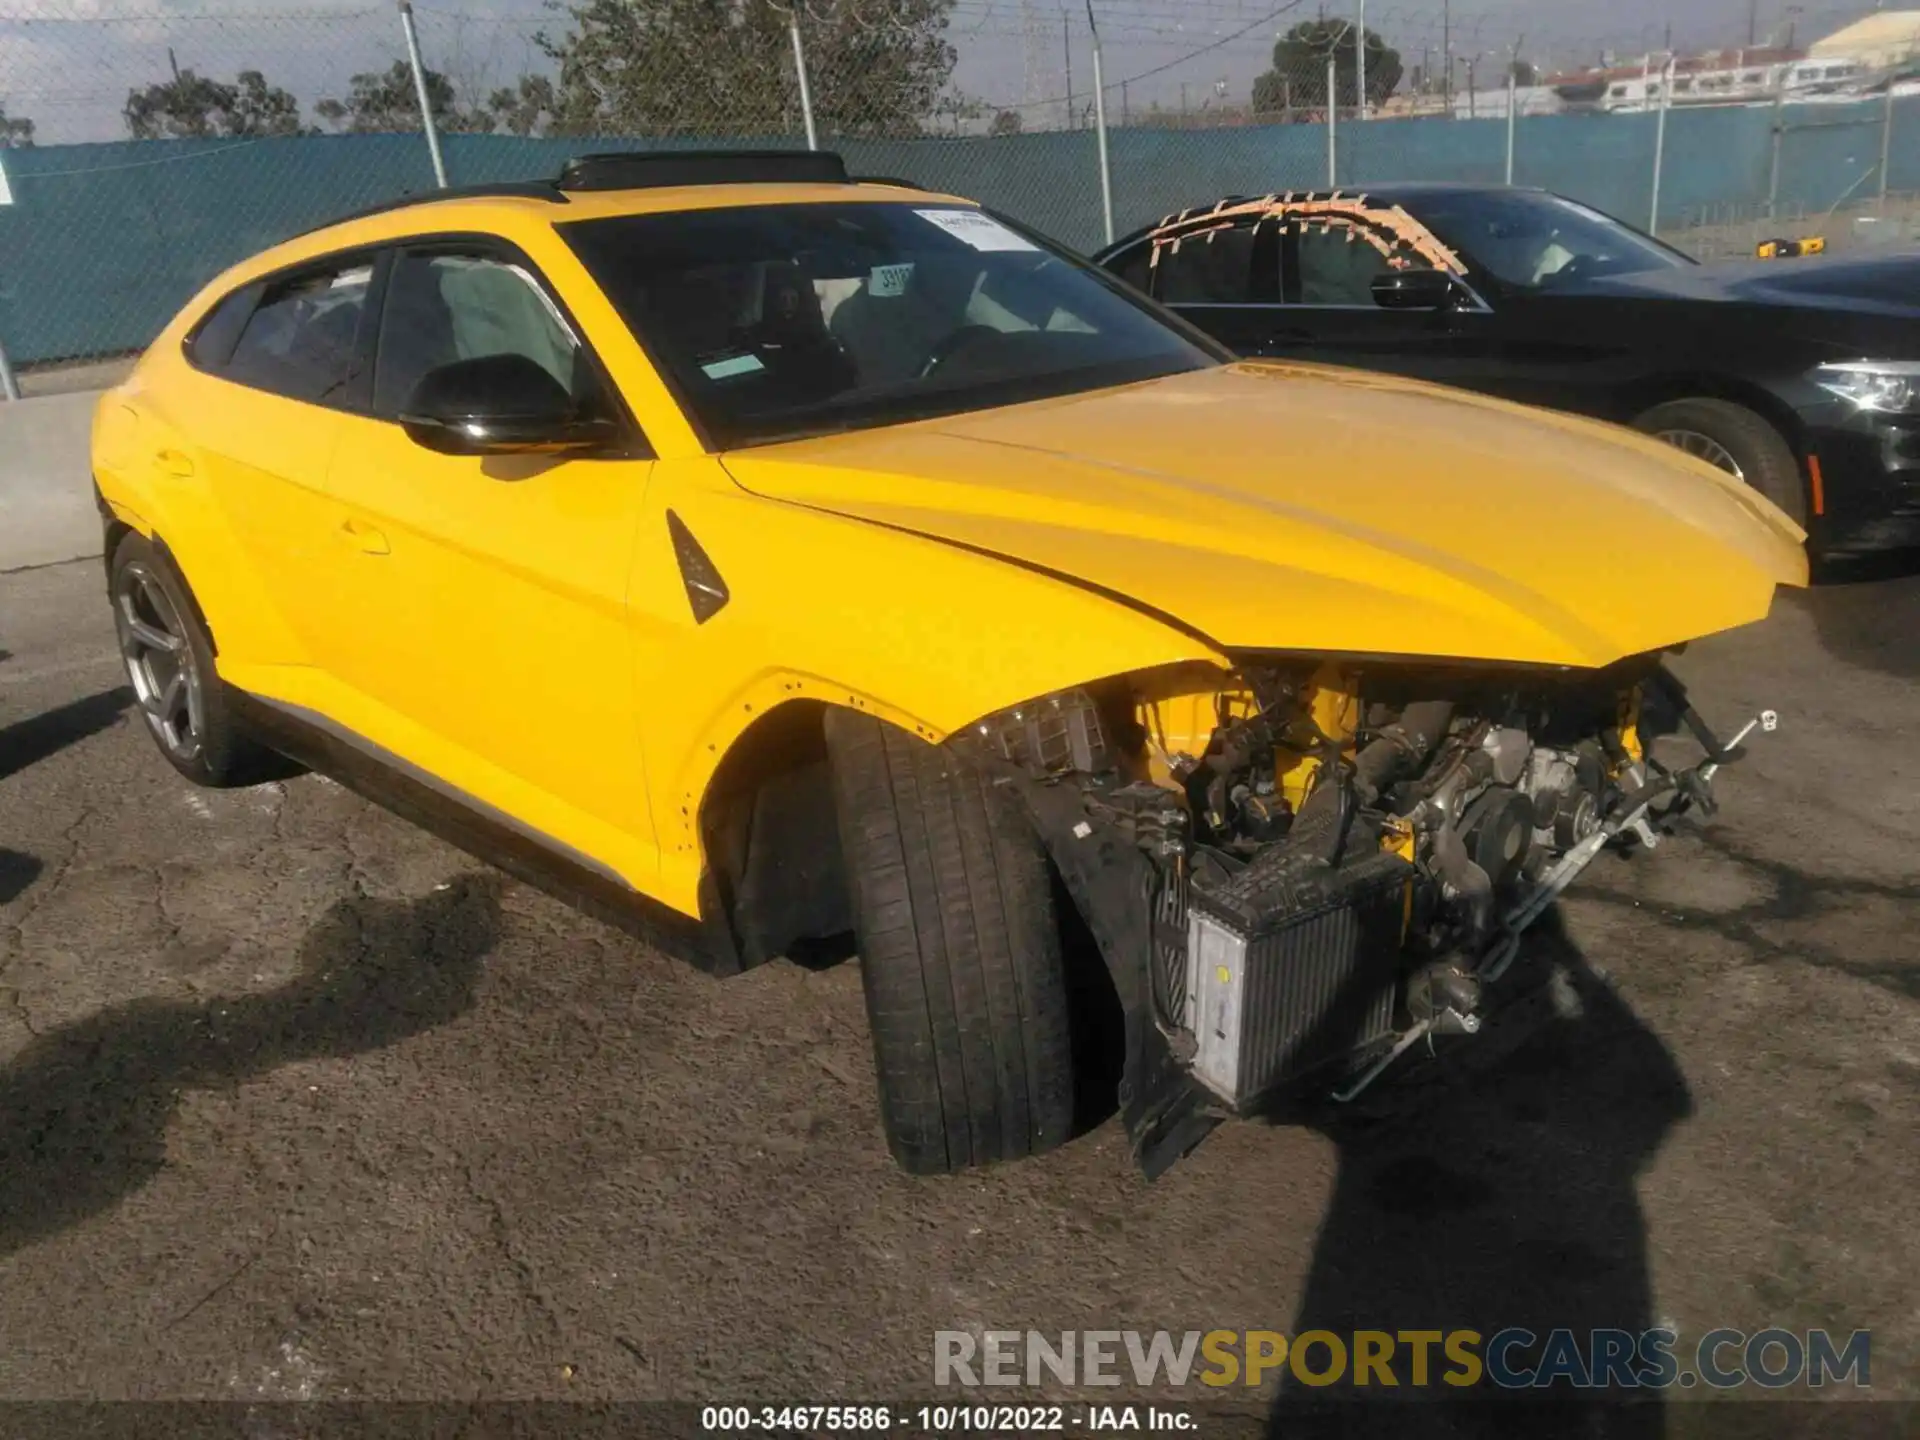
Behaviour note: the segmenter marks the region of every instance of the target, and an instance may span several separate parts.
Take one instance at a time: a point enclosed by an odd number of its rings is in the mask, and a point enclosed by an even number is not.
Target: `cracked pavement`
[[[723,983],[672,964],[309,775],[233,793],[192,791],[152,751],[118,667],[97,561],[0,574],[0,1398],[619,1398],[867,1402],[930,1395],[933,1330],[1467,1324],[1506,1320],[1874,1330],[1874,1392],[1918,1397],[1920,1005],[1920,579],[1896,578],[1785,597],[1767,624],[1696,645],[1677,666],[1717,725],[1772,706],[1782,725],[1723,777],[1721,815],[1654,852],[1597,864],[1514,968],[1525,999],[1479,1040],[1413,1064],[1372,1112],[1291,1127],[1228,1125],[1158,1184],[1139,1180],[1112,1121],[1040,1161],[928,1182],[896,1173],[878,1132],[857,967],[771,966]]]

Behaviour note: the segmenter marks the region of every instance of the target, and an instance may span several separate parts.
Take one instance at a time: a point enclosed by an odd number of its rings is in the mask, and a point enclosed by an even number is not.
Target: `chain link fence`
[[[1596,205],[1711,259],[1753,254],[1760,241],[1824,232],[1832,245],[1914,244],[1920,158],[1920,27],[1862,5],[1820,9],[1755,5],[1747,34],[1724,34],[1676,2],[1671,23],[1613,35],[1562,33],[1522,0],[1476,8],[1473,1],[1135,0],[440,0],[271,7],[264,1],[0,0],[0,342],[22,368],[138,351],[196,288],[245,255],[346,212],[441,185],[546,178],[583,149],[716,145],[837,148],[857,173],[896,176],[976,198],[1084,251],[1178,209],[1226,196],[1428,179],[1542,185]]]

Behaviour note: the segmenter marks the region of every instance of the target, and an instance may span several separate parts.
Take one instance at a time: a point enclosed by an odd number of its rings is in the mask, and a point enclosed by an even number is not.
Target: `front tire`
[[[825,719],[841,838],[851,885],[860,960],[875,1054],[883,1125],[895,1161],[912,1174],[940,1173],[1041,1153],[1062,1144],[1072,1133],[1075,1095],[1067,983],[1045,849],[1016,798],[945,750],[867,716],[832,710]]]
[[[1804,529],[1807,522],[1806,492],[1794,453],[1777,429],[1759,413],[1732,402],[1704,397],[1672,401],[1654,407],[1635,419],[1633,427],[1666,441],[1746,481]]]
[[[110,564],[109,591],[123,662],[141,714],[162,756],[185,778],[200,786],[219,787],[248,784],[271,767],[273,756],[242,735],[234,719],[228,690],[215,670],[212,642],[182,580],[164,553],[138,532],[128,532],[115,546]]]

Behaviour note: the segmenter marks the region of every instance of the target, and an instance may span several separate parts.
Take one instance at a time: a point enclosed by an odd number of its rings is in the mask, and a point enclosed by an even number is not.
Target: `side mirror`
[[[1374,277],[1370,287],[1374,303],[1382,309],[1409,311],[1452,309],[1463,295],[1453,276],[1442,270],[1423,269],[1394,271]]]
[[[430,371],[420,379],[398,418],[410,439],[425,448],[448,455],[563,454],[599,449],[614,441],[617,427],[607,419],[580,414],[571,395],[552,375],[525,355],[501,354],[453,362]]]

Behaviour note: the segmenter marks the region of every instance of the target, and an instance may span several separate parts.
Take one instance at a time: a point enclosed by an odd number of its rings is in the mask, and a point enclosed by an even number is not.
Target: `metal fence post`
[[[1657,112],[1648,233],[1658,235],[1660,194],[1664,154],[1665,133],[1675,70],[1675,59],[1670,53],[1662,73],[1661,103]]]
[[[1368,103],[1366,86],[1367,78],[1367,68],[1365,46],[1365,18],[1366,0],[1358,0],[1357,23],[1355,43],[1357,76],[1358,119],[1365,120],[1368,114]]]
[[[798,16],[799,7],[797,0],[788,10],[790,36],[808,150],[819,149],[808,74]]]
[[[1105,242],[1111,244],[1115,238],[1110,164],[1105,110],[1101,44],[1091,0],[1087,0],[1086,6],[1092,40],[1093,85],[1098,162],[1101,186],[1103,221]]]
[[[1506,185],[1512,186],[1514,182],[1515,160],[1517,82],[1517,60],[1509,64],[1507,95],[1507,116],[1504,178]]]
[[[443,190],[449,186],[436,124],[431,107],[425,69],[423,64],[410,0],[397,0],[409,59],[421,113],[422,122],[437,186]]]
[[[1777,86],[1773,109],[1771,132],[1771,153],[1766,217],[1772,222],[1776,216],[1781,164],[1782,139],[1785,127],[1784,116],[1784,105],[1786,72],[1783,68]]]
[[[1889,172],[1895,108],[1894,82],[1889,78],[1883,117],[1881,152],[1879,166],[1878,201],[1877,210],[1884,217],[1889,189]]]
[[[21,396],[17,381],[3,343],[0,343],[0,393],[8,402],[21,400]]]
[[[1327,183],[1329,190],[1337,188],[1337,146],[1336,142],[1337,110],[1335,47],[1330,45],[1326,61],[1327,135]]]

